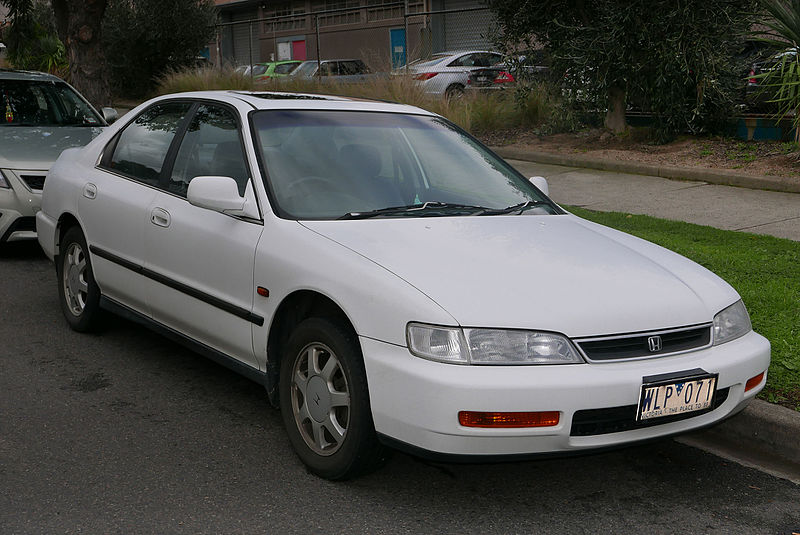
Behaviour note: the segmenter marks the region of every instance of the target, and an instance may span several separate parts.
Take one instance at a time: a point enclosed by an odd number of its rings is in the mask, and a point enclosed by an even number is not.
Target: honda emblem
[[[652,336],[647,338],[648,346],[650,352],[659,352],[662,348],[662,340],[660,336]]]

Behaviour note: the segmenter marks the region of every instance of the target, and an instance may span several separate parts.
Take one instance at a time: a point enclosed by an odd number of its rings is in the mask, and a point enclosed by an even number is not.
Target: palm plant
[[[771,93],[771,102],[776,103],[778,107],[777,115],[781,120],[787,116],[793,116],[793,124],[795,131],[795,143],[800,142],[800,0],[761,0],[761,4],[769,18],[764,23],[767,29],[755,33],[758,39],[777,50],[783,50],[783,52],[775,56],[776,61],[774,65],[758,76],[762,81],[761,86]]]

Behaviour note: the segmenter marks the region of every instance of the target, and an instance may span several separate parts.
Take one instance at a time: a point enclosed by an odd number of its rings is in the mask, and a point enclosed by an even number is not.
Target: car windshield
[[[0,126],[99,126],[104,123],[82,98],[64,82],[56,81],[0,80]]]
[[[408,66],[412,66],[416,68],[422,68],[434,65],[439,63],[443,58],[447,58],[452,57],[452,54],[443,54],[434,54],[429,58],[418,60],[412,63]]]
[[[307,77],[313,75],[318,65],[317,61],[305,61],[290,73],[293,76],[303,77]]]
[[[442,118],[407,114],[345,111],[271,110],[254,113],[251,117],[269,191],[279,216],[292,219],[328,219],[378,217],[422,217],[456,215],[496,215],[502,213],[553,214],[563,213],[525,178],[470,137]]]
[[[299,66],[299,63],[284,63],[276,65],[274,69],[274,73],[279,74],[289,74]]]

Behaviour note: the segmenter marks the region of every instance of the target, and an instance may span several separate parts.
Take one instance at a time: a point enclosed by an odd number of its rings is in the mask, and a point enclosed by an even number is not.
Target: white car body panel
[[[631,244],[623,245],[584,226],[579,218],[569,215],[548,217],[511,215],[486,218],[467,217],[375,220],[345,222],[333,221],[305,222],[307,226],[371,259],[416,286],[456,318],[460,325],[545,330],[580,337],[644,331],[704,323],[737,298],[735,292],[726,285],[694,285],[696,267],[682,279],[649,258]],[[548,303],[582,303],[581,307],[547,305]],[[692,286],[697,286],[704,295],[698,295]],[[607,314],[610,302],[615,314]]]
[[[169,215],[169,227],[163,227],[149,220],[145,227],[146,260],[144,267],[209,295],[220,298],[247,311],[252,310],[254,297],[254,259],[257,245],[264,228],[262,224],[244,221],[191,205],[184,199],[158,192],[151,211],[162,210]],[[219,309],[176,289],[154,283],[148,300],[154,320],[237,359],[254,368],[259,368],[254,356],[252,338],[252,323],[246,319],[229,313],[220,313]]]
[[[340,308],[358,336],[363,353],[375,430],[385,438],[425,451],[453,455],[509,455],[576,450],[617,445],[679,433],[718,422],[740,410],[765,384],[744,392],[744,382],[769,368],[769,342],[753,331],[733,341],[680,354],[634,360],[562,365],[482,366],[443,364],[412,356],[406,344],[407,323],[553,331],[574,338],[654,331],[711,323],[718,312],[739,300],[738,294],[716,275],[679,255],[639,239],[568,214],[313,221],[280,218],[269,202],[246,116],[255,109],[351,110],[432,115],[409,106],[338,98],[264,99],[238,92],[184,93],[177,98],[215,100],[235,107],[241,116],[247,162],[253,175],[251,192],[260,209],[262,221],[248,221],[191,205],[185,200],[96,167],[101,151],[127,120],[119,121],[83,149],[66,151],[51,170],[38,219],[39,240],[50,259],[58,255],[58,221],[67,216],[77,219],[91,249],[92,245],[176,283],[171,288],[91,252],[97,283],[107,297],[257,371],[268,381],[268,343],[281,302],[298,292],[312,292],[326,297]],[[727,399],[715,410],[686,420],[594,436],[570,436],[572,415],[581,410],[636,405],[644,377],[699,369],[718,376],[717,389],[727,389]],[[484,429],[461,427],[456,416],[459,411],[559,411],[561,423],[550,428]],[[263,322],[247,321],[180,290],[181,284],[262,318]],[[169,226],[153,224],[154,208],[169,214]],[[176,96],[165,96],[142,105],[128,114],[132,119],[153,103]],[[97,186],[97,198],[89,199],[82,194],[87,182]],[[257,286],[268,290],[268,296],[257,294]]]

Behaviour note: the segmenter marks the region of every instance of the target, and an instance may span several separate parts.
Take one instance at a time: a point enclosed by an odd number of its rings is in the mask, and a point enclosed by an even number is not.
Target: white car
[[[434,54],[429,58],[409,64],[408,72],[412,79],[422,86],[425,93],[427,94],[449,98],[456,98],[461,96],[467,86],[470,72],[476,69],[489,67],[502,61],[503,56],[496,52],[480,50],[470,50],[472,51],[446,52]],[[403,73],[404,69],[398,69],[397,74]]]
[[[57,265],[59,301],[69,325],[81,332],[92,328],[107,310],[134,318],[263,384],[281,412],[294,449],[313,472],[329,479],[345,479],[377,465],[384,457],[387,445],[432,458],[477,460],[515,458],[626,445],[710,426],[740,411],[763,388],[770,359],[769,341],[752,331],[747,311],[735,290],[705,268],[656,245],[573,216],[546,197],[546,180],[529,180],[444,118],[410,106],[326,96],[228,91],[167,95],[142,104],[84,148],[65,151],[50,172],[37,222],[40,244]]]
[[[48,170],[65,148],[85,145],[107,125],[107,121],[116,119],[116,111],[105,107],[101,115],[70,86],[58,78],[45,73],[0,69],[0,244],[21,239],[35,239],[35,213],[39,208],[42,188]]]

